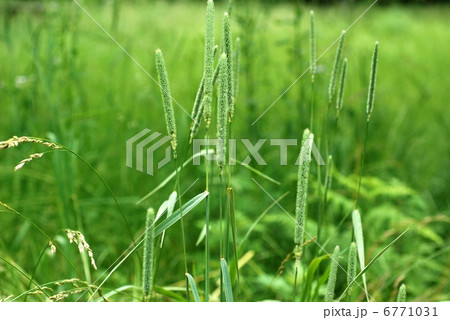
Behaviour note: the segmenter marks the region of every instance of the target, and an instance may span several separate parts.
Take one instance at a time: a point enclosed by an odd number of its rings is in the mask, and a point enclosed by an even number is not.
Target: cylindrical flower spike
[[[165,117],[167,131],[169,136],[171,137],[171,142],[174,159],[177,157],[176,146],[177,148],[177,137],[176,124],[172,101],[170,93],[170,88],[166,69],[164,60],[163,55],[160,49],[156,49],[156,66],[160,85]]]
[[[370,117],[373,110],[375,94],[376,80],[377,71],[378,59],[378,41],[377,41],[374,48],[372,60],[371,69],[369,88],[367,103],[366,111],[367,115],[367,121],[370,121]]]
[[[336,81],[338,73],[339,68],[341,63],[344,39],[345,37],[345,31],[343,31],[340,38],[335,56],[334,62],[330,79],[329,89],[328,92],[329,100],[330,104],[334,95],[336,86]]]
[[[219,168],[221,172],[225,162],[226,146],[227,122],[228,106],[228,80],[227,76],[228,74],[228,70],[227,65],[228,61],[227,57],[225,53],[223,53],[220,58],[219,63],[220,72],[219,79],[218,107],[217,118],[217,137],[218,141],[217,152],[217,161]]]
[[[296,222],[294,239],[295,247],[294,252],[297,264],[298,264],[303,252],[304,230],[306,216],[307,202],[307,196],[309,173],[311,158],[311,152],[314,136],[307,128],[303,134],[299,162],[297,186],[295,218]]]
[[[206,12],[206,22],[205,39],[205,43],[204,76],[204,87],[203,110],[203,116],[207,127],[209,127],[211,119],[211,109],[213,89],[214,60],[214,3],[212,0],[208,0]]]

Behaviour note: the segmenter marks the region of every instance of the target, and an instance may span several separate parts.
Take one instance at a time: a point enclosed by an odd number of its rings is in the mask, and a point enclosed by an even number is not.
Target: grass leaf
[[[168,217],[155,228],[155,237],[157,236],[174,224],[181,218],[181,213],[180,209],[178,209],[169,217]],[[190,200],[185,204],[184,203],[182,213],[184,217],[187,213],[188,213],[194,208],[203,200],[206,198],[209,193],[206,191],[200,194],[199,194]]]
[[[365,255],[364,242],[362,225],[361,218],[360,214],[358,210],[354,210],[352,214],[352,220],[353,224],[354,232],[357,248],[359,261],[360,265],[360,269],[363,270],[365,266]],[[363,278],[362,276],[363,281],[364,289],[366,293],[366,297],[369,302],[369,298],[367,292],[367,284],[365,275],[363,273]]]
[[[225,296],[226,302],[233,302],[233,297],[231,281],[230,275],[228,269],[227,263],[226,263],[225,259],[221,258],[221,261],[220,261],[223,278],[225,292]]]
[[[186,273],[186,276],[189,282],[189,284],[192,290],[194,297],[194,301],[196,302],[200,302],[200,298],[197,287],[195,283],[195,281],[193,277],[188,273]]]

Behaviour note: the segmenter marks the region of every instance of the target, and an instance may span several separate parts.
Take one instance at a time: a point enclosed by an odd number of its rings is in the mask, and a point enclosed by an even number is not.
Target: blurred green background
[[[345,100],[336,137],[335,172],[329,197],[328,218],[324,232],[329,252],[336,244],[347,249],[352,235],[351,218],[337,228],[339,221],[351,210],[363,144],[366,98],[373,44],[380,42],[379,70],[375,106],[370,127],[360,205],[365,231],[367,261],[407,227],[411,229],[368,273],[369,292],[378,300],[392,300],[398,283],[406,282],[409,300],[433,301],[449,299],[449,230],[450,146],[449,142],[450,114],[448,110],[450,79],[445,73],[450,67],[449,5],[428,1],[379,1],[346,35],[344,54],[349,63]],[[133,234],[137,236],[143,231],[146,207],[158,208],[172,190],[171,183],[140,206],[134,203],[157,186],[174,168],[173,163],[150,176],[125,166],[125,141],[145,128],[165,133],[159,87],[72,1],[7,1],[1,3],[0,46],[0,140],[27,135],[58,141],[83,156],[104,178],[123,206]],[[308,72],[256,124],[251,125],[262,112],[295,81],[309,65],[309,10],[314,9],[316,14],[317,50],[320,55],[369,5],[371,1],[312,1],[307,3],[292,1],[235,1],[231,14],[233,36],[241,38],[240,90],[237,98],[233,137],[251,139],[298,138],[309,123],[309,106],[312,94]],[[129,245],[131,240],[119,211],[105,188],[88,167],[66,152],[49,153],[14,172],[13,167],[28,155],[46,149],[34,144],[0,151],[0,199],[23,214],[51,235],[67,228],[83,231],[96,256],[99,271],[92,275],[95,280]],[[154,50],[159,47],[164,52],[173,97],[190,113],[203,70],[204,20],[204,1],[80,1],[86,9],[155,79]],[[269,299],[290,300],[293,280],[293,262],[287,263],[283,274],[278,275],[279,267],[293,248],[293,221],[276,206],[259,223],[240,252],[252,257],[241,270],[240,300],[251,301]],[[243,236],[255,220],[272,202],[250,178],[255,178],[276,198],[289,191],[280,204],[292,213],[295,206],[296,166],[279,166],[279,149],[266,145],[260,151],[269,165],[255,168],[282,183],[278,186],[239,166],[233,169],[232,184],[236,191],[238,238]],[[0,256],[13,262],[28,274],[32,273],[46,242],[30,224],[16,215],[1,210]],[[156,280],[158,286],[182,285],[184,276],[177,224],[167,234]],[[202,205],[187,216],[189,266],[195,276],[202,273],[203,244],[195,245],[203,225],[204,209]],[[76,276],[61,256],[46,252],[36,271],[36,280],[40,283]],[[335,50],[334,46],[319,60],[315,92],[317,115],[323,117],[327,104],[327,89]],[[25,291],[28,283],[24,277],[0,261],[0,299]],[[141,272],[136,259],[128,259],[104,287],[115,288],[128,284],[139,285]],[[313,165],[307,228],[313,236],[317,234],[318,186],[318,167]],[[201,178],[186,194],[185,201],[204,190],[204,167],[189,167],[182,172],[182,189]],[[175,105],[181,151],[185,150],[190,118]],[[222,12],[226,11],[227,3],[216,1],[216,42],[220,45]],[[76,250],[61,235],[57,240],[78,267],[82,269]],[[312,243],[306,248],[305,261],[310,261],[317,251]],[[345,288],[345,276],[338,276],[338,288]],[[315,135],[320,142],[323,129],[319,127]],[[245,150],[238,149],[238,159],[243,160]],[[132,296],[122,295],[116,299],[131,300]],[[213,179],[213,191],[219,181]],[[361,291],[357,299],[364,300]]]

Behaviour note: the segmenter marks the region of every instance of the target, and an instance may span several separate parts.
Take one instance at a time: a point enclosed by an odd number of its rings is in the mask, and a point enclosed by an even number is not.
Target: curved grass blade
[[[127,290],[132,289],[143,289],[134,285],[125,285],[118,288],[114,289],[104,294],[103,297],[100,298],[95,301],[96,302],[101,302],[105,300],[103,299],[108,299],[117,294],[119,294]]]
[[[228,270],[228,266],[225,260],[226,259],[221,258],[221,261],[220,261],[223,279],[223,281],[225,292],[225,296],[226,302],[233,302],[233,297],[231,281],[230,275]]]
[[[173,213],[173,212],[177,198],[177,192],[175,191],[173,191],[170,195],[168,200],[165,203],[167,202],[167,217],[170,217]],[[160,248],[162,248],[164,241],[165,236],[165,232],[164,230],[161,237]]]
[[[174,224],[181,218],[181,213],[180,209],[178,209],[169,217],[168,217],[155,228],[155,237],[157,236]],[[186,203],[183,207],[182,213],[183,217],[194,208],[203,200],[207,197],[209,193],[205,190],[204,192],[196,196]]]
[[[236,271],[237,281],[239,284],[239,278],[238,255],[237,246],[236,225],[235,206],[234,189],[230,186],[227,190],[228,211],[229,217],[231,224],[234,255],[234,256]]]
[[[235,159],[231,159],[231,161],[233,161],[241,165],[251,171],[255,173],[261,177],[275,184],[280,185],[282,184],[278,181],[266,175],[260,171],[250,166],[251,165],[244,164],[240,161]]]
[[[164,287],[155,286],[154,289],[155,292],[161,295],[174,299],[175,301],[182,302],[186,302],[186,299],[182,296],[177,294],[172,291],[167,289]],[[186,289],[182,288],[183,291]]]
[[[150,197],[158,191],[169,183],[176,175],[177,170],[175,170],[163,181],[146,195],[142,198],[136,202],[136,204],[140,204],[141,203]],[[203,156],[207,153],[210,154],[214,154],[216,150],[212,149],[208,149],[210,150],[203,150],[195,154],[188,159],[182,164],[181,168],[183,168],[191,161],[201,156]]]
[[[361,218],[359,211],[357,209],[352,212],[352,219],[354,231],[355,238],[356,242],[359,261],[360,264],[360,268],[362,271],[365,267],[365,255],[364,242],[362,225]],[[367,291],[367,286],[366,277],[364,273],[362,277],[365,292],[367,300],[369,301],[369,299]]]
[[[308,267],[303,291],[303,296],[302,301],[309,301],[312,289],[313,280],[314,280],[316,272],[319,266],[322,261],[328,258],[328,255],[322,255],[324,256],[317,257],[312,260]]]
[[[200,298],[197,287],[195,283],[195,281],[193,277],[188,273],[186,273],[186,276],[189,282],[190,287],[192,288],[192,292],[194,296],[194,301],[196,302],[200,302]]]

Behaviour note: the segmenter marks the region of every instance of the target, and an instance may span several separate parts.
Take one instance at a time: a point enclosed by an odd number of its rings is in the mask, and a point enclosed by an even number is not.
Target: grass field
[[[186,149],[191,120],[182,108],[190,114],[203,71],[204,62],[205,2],[131,1],[114,8],[114,2],[103,5],[82,2],[88,12],[137,60],[133,62],[75,3],[43,2],[36,6],[19,6],[11,12],[3,7],[0,28],[0,141],[16,136],[38,137],[60,143],[86,160],[89,166],[72,153],[30,142],[0,151],[0,217],[0,299],[21,301],[78,300],[142,301],[142,247],[132,253],[95,293],[109,266],[144,232],[147,208],[158,209],[174,189],[175,178],[140,204],[135,203],[159,185],[176,167],[174,160],[151,176],[126,166],[125,141],[145,128],[165,134],[166,128],[159,86],[134,62],[138,62],[156,81],[155,49],[160,48],[164,54],[172,96],[180,105],[174,104],[178,134],[179,165]],[[358,208],[361,214],[366,264],[405,230],[409,230],[366,270],[367,290],[376,301],[395,301],[400,284],[406,284],[408,301],[440,301],[450,299],[449,213],[450,161],[448,95],[450,61],[449,6],[375,6],[346,33],[343,54],[349,61],[343,108],[335,135],[332,182],[326,204],[323,200],[326,169],[312,161],[309,178],[306,229],[331,254],[337,244],[341,250],[339,262],[345,268],[350,244],[355,237],[352,216],[363,154],[364,162]],[[313,91],[308,71],[283,95],[284,91],[310,66],[310,10],[315,10],[317,56],[321,55],[369,5],[310,7],[302,5],[265,5],[236,0],[231,12],[232,36],[241,40],[239,84],[232,127],[232,138],[249,140],[254,144],[259,139],[300,139],[305,128],[310,127],[310,105],[314,98],[313,138],[326,162],[326,138],[334,124],[335,106],[327,123],[328,86],[337,44],[329,49],[318,62]],[[280,149],[269,145],[268,140],[259,151],[268,165],[249,164],[255,171],[239,165],[231,168],[230,184],[235,194],[237,252],[240,268],[238,282],[231,236],[228,263],[235,300],[325,301],[331,258],[312,241],[307,242],[299,268],[295,293],[295,262],[292,255],[295,222],[282,209],[293,215],[296,207],[297,159],[300,148],[289,147],[288,165],[280,165]],[[182,301],[186,300],[181,221],[166,230],[164,246],[156,251],[153,301]],[[225,196],[216,165],[209,167],[211,223],[210,300],[222,301],[219,260],[226,222],[218,223]],[[186,236],[187,266],[204,300],[205,238],[196,243],[204,228],[206,204],[204,200],[183,218]],[[188,165],[179,173],[183,204],[205,190],[205,164],[198,166]],[[375,103],[365,152],[366,104],[374,42],[380,42]],[[80,254],[67,238],[65,229],[81,231],[92,250],[98,270],[91,268],[87,253]],[[215,7],[215,42],[221,47],[222,17],[228,6],[220,1]],[[338,298],[347,286],[347,274],[338,268],[334,299]],[[363,280],[358,278],[358,284],[344,300],[364,301]],[[42,158],[34,159],[15,172],[18,162],[38,152],[45,152]],[[214,88],[211,139],[216,136],[216,92]],[[51,238],[57,249],[54,254],[39,228]],[[237,159],[243,161],[248,153],[238,144]],[[256,119],[281,95],[283,96],[253,125]],[[116,196],[129,225],[127,226],[112,193]],[[197,137],[206,136],[203,121]],[[90,291],[81,297],[82,289]]]

